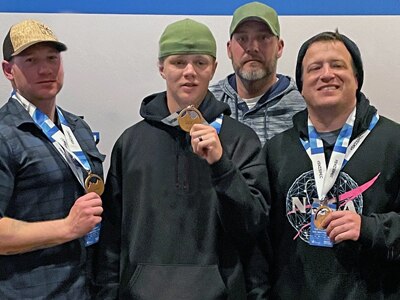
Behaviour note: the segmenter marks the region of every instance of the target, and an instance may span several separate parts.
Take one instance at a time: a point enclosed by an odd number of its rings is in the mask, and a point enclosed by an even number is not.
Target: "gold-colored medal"
[[[332,209],[327,206],[323,205],[324,206],[320,206],[315,213],[314,218],[314,224],[316,228],[320,229],[324,229],[323,225],[322,227],[323,222],[326,218],[332,211]]]
[[[100,196],[101,196],[104,191],[104,183],[100,176],[97,175],[90,172],[89,173],[85,180],[85,189],[87,193],[92,192],[94,192]]]
[[[194,124],[200,124],[204,123],[204,119],[200,111],[197,109],[192,105],[191,105],[181,111],[178,116],[178,123],[182,130],[189,132]]]

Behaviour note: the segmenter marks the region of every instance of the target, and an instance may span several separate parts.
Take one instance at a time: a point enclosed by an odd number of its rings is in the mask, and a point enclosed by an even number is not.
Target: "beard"
[[[243,66],[239,66],[232,62],[233,68],[235,72],[242,80],[251,81],[255,81],[270,77],[274,75],[276,71],[277,61],[278,60],[274,60],[269,66],[262,66],[255,69],[247,70],[244,69]]]
[[[241,79],[249,81],[253,81],[260,80],[266,77],[267,77],[268,74],[266,69],[260,69],[248,71],[246,71],[241,68],[235,73],[241,78]]]

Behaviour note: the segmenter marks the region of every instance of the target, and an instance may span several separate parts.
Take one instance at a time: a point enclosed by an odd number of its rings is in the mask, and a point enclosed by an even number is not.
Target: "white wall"
[[[38,19],[49,25],[60,39],[69,47],[64,54],[65,81],[63,89],[58,98],[58,104],[64,108],[79,115],[83,115],[94,131],[100,131],[101,137],[99,149],[108,156],[104,167],[108,170],[110,153],[114,142],[124,129],[140,120],[139,111],[141,100],[148,94],[163,90],[165,85],[157,70],[158,39],[166,25],[184,17],[180,16],[53,14],[0,14],[0,31],[1,43],[11,25],[23,19],[30,18]],[[297,52],[302,43],[311,36],[322,31],[336,29],[353,39],[361,49],[365,70],[365,78],[363,90],[381,114],[400,122],[400,100],[397,94],[397,84],[400,84],[400,54],[396,46],[400,46],[400,16],[353,16],[325,16],[321,17],[307,16],[280,16],[282,38],[286,41],[284,53],[278,64],[279,72],[293,76]],[[207,24],[213,32],[218,44],[218,57],[219,65],[214,79],[218,80],[231,72],[231,66],[226,54],[225,48],[228,37],[228,30],[231,17],[226,16],[192,16],[190,17]],[[0,106],[8,99],[11,89],[8,81],[3,77],[0,81]]]

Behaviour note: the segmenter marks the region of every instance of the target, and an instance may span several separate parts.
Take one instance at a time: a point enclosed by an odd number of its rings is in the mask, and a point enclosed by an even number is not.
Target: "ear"
[[[160,62],[158,62],[158,66],[159,72],[162,78],[165,79],[166,79],[166,77],[164,73],[164,64]]]
[[[232,59],[231,45],[231,41],[228,41],[227,44],[227,54],[230,60],[231,59]]]
[[[283,53],[284,43],[285,42],[281,39],[278,40],[278,45],[277,58],[280,58],[282,55]]]
[[[14,80],[14,77],[12,73],[12,68],[13,64],[12,63],[5,60],[2,61],[2,66],[3,72],[6,78],[11,81]]]
[[[216,71],[216,70],[218,63],[215,59],[215,61],[213,67],[212,74],[211,75],[210,82],[212,80]]]

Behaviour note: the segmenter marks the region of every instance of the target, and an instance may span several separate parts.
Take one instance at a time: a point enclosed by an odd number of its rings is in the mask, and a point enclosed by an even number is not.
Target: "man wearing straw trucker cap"
[[[12,26],[4,39],[2,68],[5,76],[11,83],[12,91],[9,100],[0,110],[0,299],[90,299],[90,261],[92,246],[98,239],[98,230],[94,227],[101,221],[102,203],[100,196],[103,188],[102,178],[103,174],[102,165],[104,157],[97,149],[90,128],[81,118],[62,109],[56,103],[56,97],[62,87],[64,74],[61,53],[67,49],[64,43],[60,42],[48,26],[35,20],[24,20]]]

